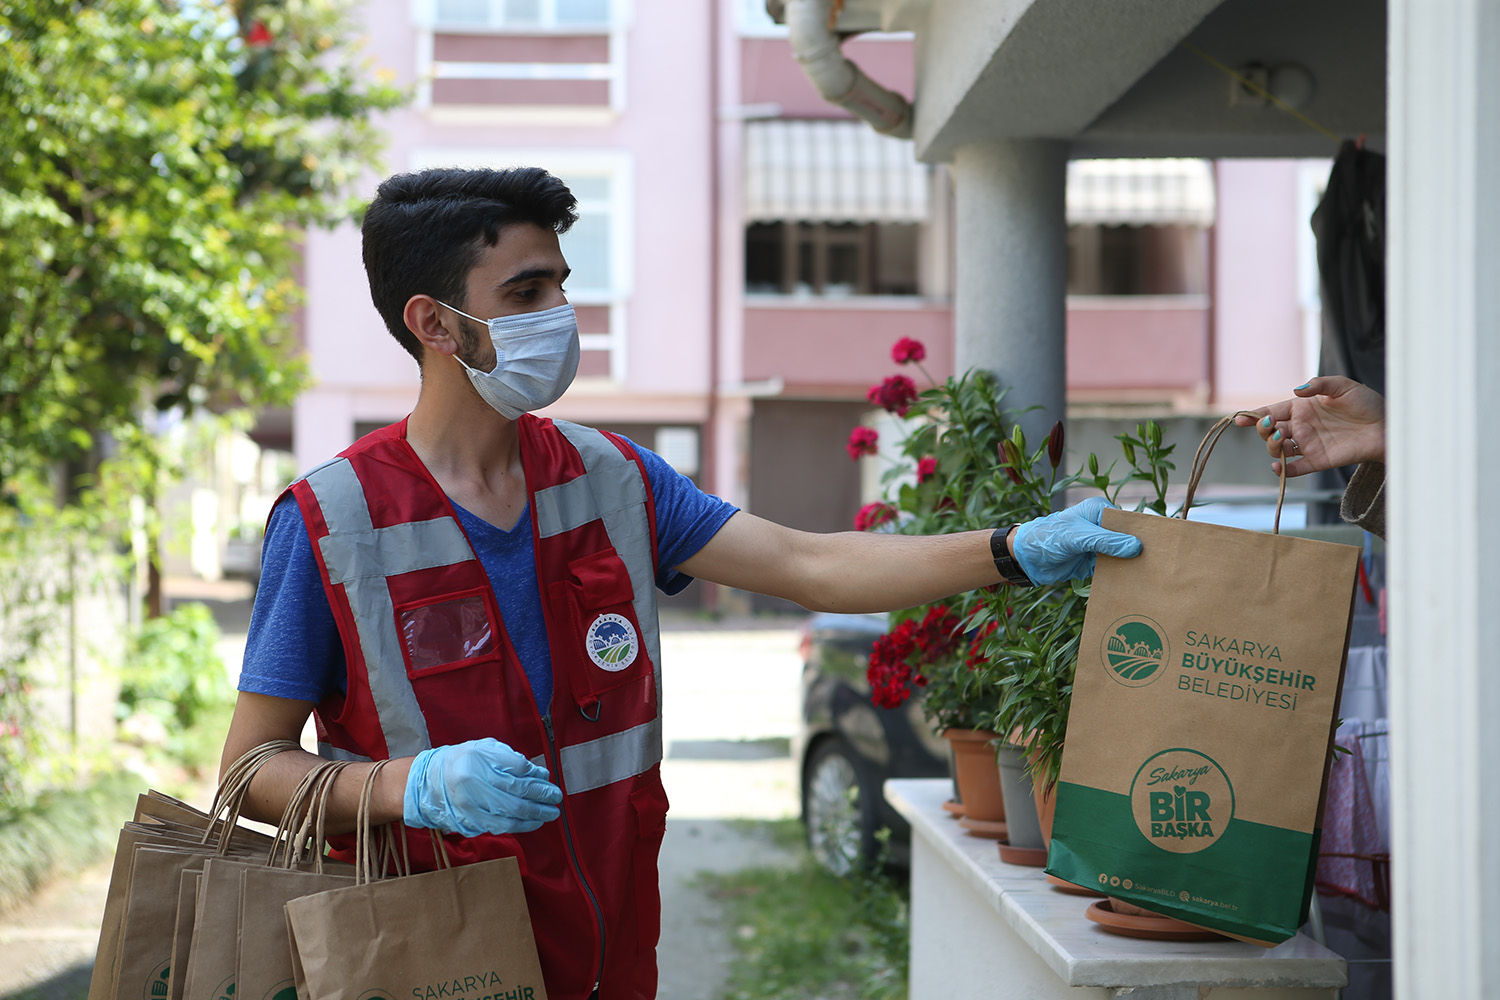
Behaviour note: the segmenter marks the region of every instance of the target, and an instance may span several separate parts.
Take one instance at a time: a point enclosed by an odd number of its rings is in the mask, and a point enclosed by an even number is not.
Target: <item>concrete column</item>
[[[1500,411],[1500,197],[1492,170],[1500,155],[1500,4],[1487,0],[1392,0],[1389,7],[1388,372],[1388,517],[1390,601],[1390,692],[1395,991],[1402,1000],[1500,997],[1500,835],[1500,672],[1494,658],[1500,646],[1500,580],[1493,569],[1500,533],[1495,507],[1500,485],[1496,426]]]
[[[982,368],[994,371],[1011,390],[1006,399],[1014,408],[1043,407],[1020,418],[1029,442],[1037,442],[1064,413],[1066,382],[1066,145],[1051,140],[977,142],[956,149],[952,168],[956,218],[956,283],[955,292],[956,370]]]

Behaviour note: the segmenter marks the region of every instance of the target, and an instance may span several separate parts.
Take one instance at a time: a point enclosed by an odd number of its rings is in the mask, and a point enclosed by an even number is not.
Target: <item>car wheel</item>
[[[815,860],[834,874],[841,876],[849,874],[873,854],[875,828],[873,790],[867,787],[848,745],[835,737],[819,743],[810,755],[804,776],[802,797],[803,815],[809,849]]]

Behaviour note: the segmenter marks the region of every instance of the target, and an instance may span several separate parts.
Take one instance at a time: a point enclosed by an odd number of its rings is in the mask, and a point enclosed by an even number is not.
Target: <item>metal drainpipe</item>
[[[912,107],[907,99],[875,82],[842,54],[838,37],[831,27],[831,10],[829,0],[786,0],[784,16],[793,52],[805,72],[825,99],[844,108],[869,123],[880,133],[900,138],[910,138],[912,134]]]

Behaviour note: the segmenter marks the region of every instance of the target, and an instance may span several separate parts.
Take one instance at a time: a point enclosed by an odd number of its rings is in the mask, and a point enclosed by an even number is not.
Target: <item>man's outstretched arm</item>
[[[814,533],[791,529],[744,512],[736,513],[702,549],[678,568],[697,578],[790,600],[810,610],[849,613],[889,611],[926,604],[962,592],[1003,582],[992,551],[993,529],[938,535],[906,535],[864,532]],[[1097,553],[1130,558],[1140,553],[1139,539],[1099,527],[1100,513],[1109,505],[1101,498],[1095,498],[1019,526],[1005,538],[1005,546],[1035,584],[1091,576]]]

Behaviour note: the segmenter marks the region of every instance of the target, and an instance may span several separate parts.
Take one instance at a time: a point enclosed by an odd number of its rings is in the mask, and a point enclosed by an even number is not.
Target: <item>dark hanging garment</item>
[[[1323,195],[1310,221],[1316,242],[1322,310],[1322,334],[1318,374],[1347,376],[1385,394],[1385,238],[1386,158],[1349,141],[1342,142]],[[1315,488],[1343,492],[1355,470],[1353,466],[1316,472],[1308,483]],[[1309,505],[1308,519],[1311,524],[1341,524],[1337,500]]]
[[[1385,307],[1386,157],[1345,140],[1334,163],[1323,198],[1310,219],[1316,240],[1322,302],[1322,335],[1320,373],[1345,375],[1385,394]]]

